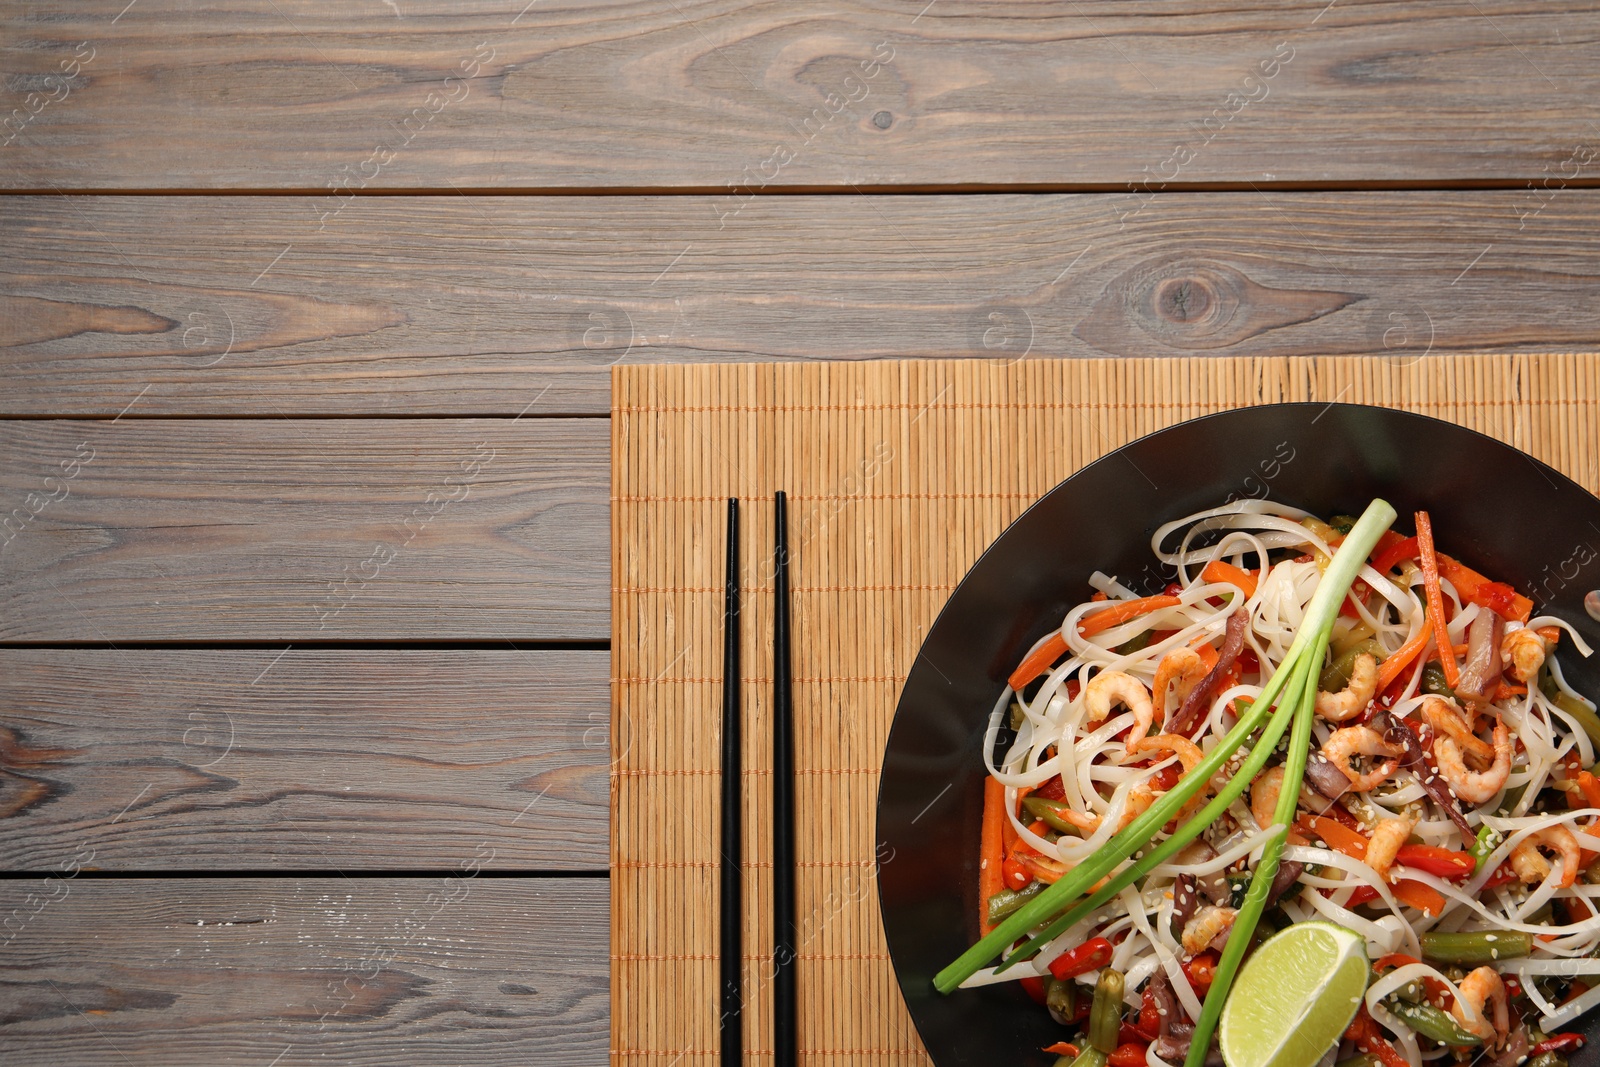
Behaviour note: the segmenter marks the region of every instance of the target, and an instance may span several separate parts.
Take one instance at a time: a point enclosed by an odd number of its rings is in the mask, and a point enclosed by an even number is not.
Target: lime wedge
[[[1352,1020],[1365,993],[1369,971],[1363,936],[1327,922],[1311,921],[1293,924],[1261,944],[1239,971],[1220,1018],[1219,1035],[1221,1051],[1228,1067],[1313,1067],[1339,1039]]]

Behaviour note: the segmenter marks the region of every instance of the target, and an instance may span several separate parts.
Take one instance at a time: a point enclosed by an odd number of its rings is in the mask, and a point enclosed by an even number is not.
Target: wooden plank
[[[0,650],[0,869],[51,871],[79,856],[84,866],[109,870],[393,869],[444,870],[473,859],[488,869],[605,870],[607,862],[609,737],[608,660],[604,651],[339,651],[335,650]]]
[[[0,557],[0,641],[24,642],[383,640],[604,640],[608,634],[607,521],[608,437],[602,420],[124,420],[0,422],[0,495],[4,544]]]
[[[1448,192],[764,198],[719,229],[714,198],[366,198],[340,217],[338,235],[316,233],[306,198],[0,198],[0,235],[13,255],[0,279],[0,412],[36,415],[137,414],[538,414],[607,411],[612,362],[1201,354],[1280,356],[1375,352],[1409,360],[1428,352],[1562,350],[1600,347],[1600,191],[1553,187],[1549,190]]]
[[[224,6],[171,0],[94,0],[41,19],[18,8],[1,23],[11,139],[0,178],[11,189],[329,188],[332,207],[356,189],[638,187],[738,188],[950,183],[1080,183],[1542,179],[1595,134],[1588,107],[1600,93],[1600,12],[1593,3],[1550,8],[1516,0],[1444,5],[1418,0],[1340,4],[1127,5],[1104,1],[788,5],[686,0],[674,4],[407,0],[349,8],[306,0],[244,0]]]
[[[463,869],[441,878],[161,879],[126,880],[55,877],[0,882],[5,948],[0,968],[0,1058],[17,1063],[205,1065],[406,1064],[604,1064],[607,1058],[608,968],[606,937],[608,886],[604,879],[494,879]]]

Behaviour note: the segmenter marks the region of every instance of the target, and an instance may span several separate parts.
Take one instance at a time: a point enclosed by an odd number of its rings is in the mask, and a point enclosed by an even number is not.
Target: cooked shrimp
[[[1319,692],[1316,697],[1315,710],[1318,715],[1331,722],[1344,722],[1361,713],[1372,700],[1376,688],[1377,670],[1376,658],[1364,652],[1356,658],[1347,687],[1336,693]]]
[[[1237,915],[1237,910],[1231,907],[1215,905],[1208,905],[1199,909],[1184,926],[1181,939],[1185,953],[1191,956],[1203,951],[1218,936],[1231,927]]]
[[[1141,785],[1134,788],[1129,794],[1124,811],[1119,821],[1118,830],[1124,828],[1153,804],[1156,798],[1152,790],[1146,785]],[[1079,812],[1063,807],[1056,813],[1060,818],[1082,831],[1087,836],[1098,830],[1102,823],[1102,817],[1098,814]]]
[[[1456,796],[1474,805],[1486,803],[1496,795],[1509,778],[1513,751],[1508,730],[1504,722],[1497,719],[1494,727],[1493,740],[1494,761],[1486,770],[1479,772],[1472,771],[1465,765],[1462,749],[1448,734],[1435,737],[1433,749],[1439,772]]]
[[[1129,825],[1132,821],[1151,807],[1155,800],[1155,794],[1146,786],[1141,785],[1133,790],[1129,795],[1125,809],[1118,826],[1119,831]]]
[[[1256,778],[1251,786],[1250,797],[1250,810],[1258,825],[1264,828],[1272,826],[1285,775],[1285,769],[1281,765],[1271,767]]]
[[[1150,693],[1140,681],[1123,671],[1105,671],[1096,675],[1085,688],[1084,695],[1087,722],[1094,723],[1108,718],[1114,704],[1120,702],[1134,714],[1135,722],[1127,735],[1126,745],[1129,755],[1133,754],[1136,746],[1149,732],[1153,719],[1153,708]]]
[[[1487,1044],[1492,1044],[1509,1030],[1509,1017],[1506,991],[1501,977],[1491,966],[1480,966],[1468,974],[1459,984],[1459,995],[1451,1012],[1465,1029],[1479,1037]],[[1493,1000],[1493,1024],[1483,1014],[1484,1003]]]
[[[1502,664],[1513,678],[1520,683],[1526,683],[1533,678],[1545,660],[1549,647],[1544,638],[1534,631],[1524,628],[1506,634],[1501,644],[1500,655]]]
[[[1420,709],[1421,716],[1440,735],[1450,737],[1466,757],[1481,768],[1488,766],[1495,756],[1493,746],[1476,735],[1462,711],[1442,697],[1431,695],[1424,699]]]
[[[1387,742],[1379,732],[1367,726],[1353,726],[1334,731],[1322,748],[1322,755],[1348,777],[1355,791],[1367,791],[1375,788],[1393,774],[1398,766],[1397,758],[1404,751],[1400,746]],[[1370,772],[1363,773],[1355,769],[1351,761],[1358,756],[1388,756]]]
[[[1414,826],[1413,820],[1401,814],[1398,818],[1380,820],[1372,832],[1365,856],[1365,862],[1381,877],[1388,878],[1390,869],[1401,846],[1405,844]]]
[[[1186,772],[1193,770],[1204,758],[1204,753],[1192,740],[1177,734],[1156,734],[1139,740],[1132,745],[1132,751],[1140,753],[1149,752],[1169,752],[1177,755]]]
[[[1160,662],[1155,675],[1153,690],[1156,714],[1164,721],[1166,713],[1166,700],[1169,688],[1175,679],[1178,683],[1176,699],[1180,706],[1192,690],[1209,673],[1204,661],[1194,649],[1187,647],[1180,647],[1169,652]]]
[[[1204,753],[1193,741],[1180,735],[1172,734],[1157,734],[1143,739],[1133,744],[1130,751],[1134,753],[1169,752],[1177,755],[1186,775],[1204,759]],[[1204,787],[1189,800],[1179,814],[1180,819],[1191,814],[1204,804],[1208,791]]]
[[[1556,853],[1562,864],[1562,873],[1558,888],[1566,888],[1572,885],[1581,866],[1581,851],[1575,835],[1564,825],[1554,825],[1534,832],[1513,849],[1509,858],[1510,865],[1522,882],[1529,884],[1541,883],[1552,869],[1540,849],[1545,849]]]

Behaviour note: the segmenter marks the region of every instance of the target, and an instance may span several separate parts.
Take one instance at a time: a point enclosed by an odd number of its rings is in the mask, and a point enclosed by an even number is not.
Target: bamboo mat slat
[[[771,1055],[771,855],[769,846],[772,492],[791,494],[798,819],[801,1056],[811,1065],[927,1063],[895,984],[879,921],[873,860],[878,765],[902,681],[939,607],[982,550],[1031,502],[1094,458],[1157,428],[1226,408],[1282,401],[1340,401],[1401,407],[1460,423],[1522,448],[1593,490],[1600,488],[1600,355],[1435,356],[1409,363],[1374,358],[959,361],[621,366],[613,376],[612,1063],[642,1067],[711,1065],[717,1059],[717,854],[723,532],[727,496],[744,499],[746,861],[746,1046],[756,1060]]]

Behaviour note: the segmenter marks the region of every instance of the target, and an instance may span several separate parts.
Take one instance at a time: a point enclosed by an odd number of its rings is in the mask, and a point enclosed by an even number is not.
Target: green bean
[[[1429,1004],[1415,1003],[1400,998],[1389,998],[1383,1003],[1388,1010],[1417,1033],[1442,1044],[1457,1046],[1466,1046],[1482,1044],[1480,1038],[1461,1027],[1457,1021],[1445,1012]]]
[[[1423,957],[1440,962],[1472,966],[1491,963],[1498,960],[1524,957],[1530,954],[1532,947],[1532,936],[1526,933],[1503,931],[1484,931],[1464,933],[1449,933],[1430,931],[1422,934],[1420,938]]]
[[[1557,707],[1577,721],[1594,744],[1600,745],[1600,716],[1586,705],[1568,694],[1558,690],[1558,695],[1552,698]]]
[[[1046,979],[1046,1005],[1051,1014],[1064,1024],[1069,1023],[1076,1017],[1076,1005],[1075,982],[1070,979],[1059,979],[1052,977]]]
[[[1326,692],[1336,692],[1348,686],[1357,658],[1363,654],[1369,654],[1376,658],[1382,655],[1382,650],[1375,638],[1369,638],[1352,646],[1339,656],[1321,673],[1318,683],[1319,689]]]
[[[1436,663],[1430,662],[1424,669],[1420,687],[1424,692],[1448,698],[1454,698],[1455,692],[1448,684],[1443,668]]]
[[[1424,999],[1424,991],[1420,981],[1414,980],[1396,989],[1392,995],[1413,1003],[1421,1003]]]
[[[1108,1054],[1091,1045],[1086,1045],[1075,1059],[1063,1056],[1058,1059],[1055,1067],[1106,1067]]]
[[[1586,884],[1600,884],[1600,859],[1598,859],[1584,870],[1583,877]]]
[[[1089,1044],[1107,1055],[1116,1050],[1121,1025],[1124,990],[1124,974],[1107,966],[1101,970],[1092,1002],[1088,1028]]]
[[[1062,816],[1062,812],[1069,811],[1071,807],[1064,802],[1054,801],[1044,797],[1028,796],[1022,802],[1025,809],[1036,818],[1041,820],[1059,833],[1081,836],[1080,830]]]
[[[987,912],[989,922],[992,926],[1015,911],[1044,888],[1044,883],[1035,881],[1021,890],[1002,889],[988,899]]]
[[[1533,1057],[1526,1062],[1522,1067],[1568,1067],[1567,1059],[1552,1051],[1543,1053]]]
[[[1475,842],[1468,850],[1475,858],[1474,874],[1480,871],[1489,856],[1498,846],[1502,839],[1498,833],[1485,824],[1479,828]]]
[[[1114,650],[1117,655],[1128,655],[1145,649],[1151,641],[1154,631],[1146,630],[1118,646]]]

